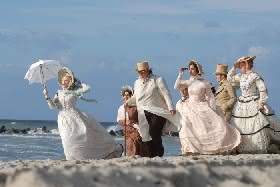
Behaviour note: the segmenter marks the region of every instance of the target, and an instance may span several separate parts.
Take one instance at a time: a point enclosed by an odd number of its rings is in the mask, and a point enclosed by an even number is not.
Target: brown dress
[[[137,129],[133,127],[133,124],[138,123],[138,115],[137,108],[136,106],[132,106],[127,109],[128,116],[129,120],[129,124],[125,125],[127,126],[123,128],[125,136],[126,145],[127,149],[127,156],[138,155],[142,156],[143,157],[147,157],[149,156],[148,151],[146,146],[143,142],[141,137]]]

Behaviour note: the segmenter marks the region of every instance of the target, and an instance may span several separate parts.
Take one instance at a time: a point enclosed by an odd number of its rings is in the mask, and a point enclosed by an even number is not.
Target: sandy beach
[[[144,186],[162,186],[166,187],[179,186],[245,186],[279,186],[280,182],[280,155],[276,154],[242,155],[231,155],[230,156],[216,155],[212,156],[208,155],[192,156],[188,157],[184,156],[168,157],[158,158],[124,157],[108,160],[87,160],[77,161],[55,160],[39,160],[35,161],[29,160],[5,161],[0,161],[0,187],[33,187],[37,186],[44,187],[56,187],[65,186],[69,187],[108,186],[122,186],[120,187],[131,186],[137,187]]]

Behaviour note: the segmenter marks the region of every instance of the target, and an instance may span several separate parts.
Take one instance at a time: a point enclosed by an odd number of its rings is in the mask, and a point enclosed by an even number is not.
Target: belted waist
[[[71,110],[75,110],[77,108],[75,107],[67,106],[63,106],[61,110],[64,111]]]
[[[253,101],[257,101],[259,98],[259,96],[247,96],[243,97],[245,96],[240,96],[239,98],[238,96],[238,101],[242,103],[245,103]]]

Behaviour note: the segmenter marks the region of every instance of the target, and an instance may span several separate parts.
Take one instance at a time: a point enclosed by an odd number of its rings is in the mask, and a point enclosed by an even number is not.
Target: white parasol
[[[59,62],[60,61],[52,60],[40,60],[37,62],[32,64],[27,72],[24,78],[29,80],[29,84],[36,83],[40,83],[44,85],[45,86],[46,81],[53,78],[57,78],[58,71],[62,68],[62,67]]]

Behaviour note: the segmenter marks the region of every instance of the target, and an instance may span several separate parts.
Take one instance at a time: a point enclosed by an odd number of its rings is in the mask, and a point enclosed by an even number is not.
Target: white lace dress
[[[58,129],[61,137],[65,155],[67,160],[94,159],[112,158],[121,156],[122,152],[122,148],[120,144],[116,144],[112,136],[107,132],[105,128],[90,115],[76,108],[77,97],[72,94],[68,94],[63,91],[65,90],[59,90],[55,96],[53,100],[49,99],[48,103],[51,109],[56,108],[60,110],[58,117]],[[89,91],[89,86],[82,83],[82,92],[84,93]]]
[[[228,74],[228,79],[235,88],[240,87],[242,94],[238,99],[235,105],[232,113],[231,124],[235,126],[240,132],[242,136],[242,143],[238,147],[238,152],[243,153],[267,153],[271,140],[274,140],[280,142],[280,134],[275,132],[273,129],[279,132],[280,128],[280,124],[279,119],[277,119],[272,110],[266,103],[268,98],[267,90],[263,81],[260,75],[252,71],[247,74],[235,74],[235,70],[233,67]],[[259,102],[264,104],[264,111],[259,111],[258,106]]]
[[[233,127],[224,120],[224,118],[218,115],[215,110],[215,99],[212,93],[210,83],[202,77],[198,75],[189,79],[191,80],[182,80],[183,73],[180,73],[176,81],[174,88],[179,90],[183,87],[188,87],[189,98],[183,106],[182,104],[181,114],[182,118],[180,120],[182,127],[179,133],[180,141],[182,145],[182,154],[189,153],[211,154],[215,154],[229,151],[229,152],[239,145],[241,138],[240,133]]]

